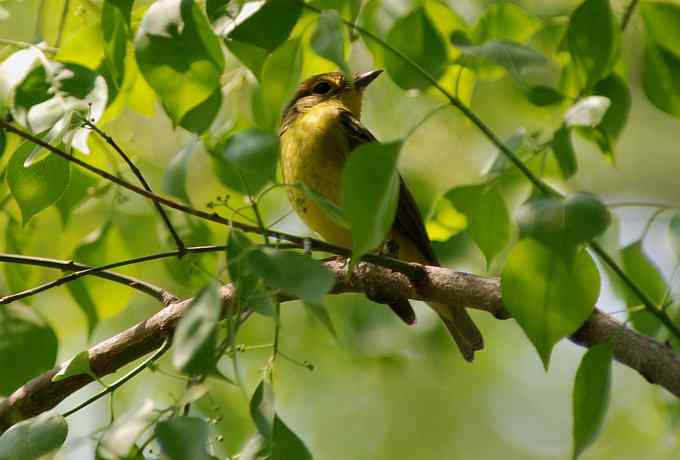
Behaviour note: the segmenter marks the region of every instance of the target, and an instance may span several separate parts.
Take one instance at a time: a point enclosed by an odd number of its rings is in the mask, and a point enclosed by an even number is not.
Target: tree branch
[[[409,275],[365,262],[358,264],[348,278],[346,274],[346,259],[336,259],[325,263],[335,274],[336,282],[332,292],[336,294],[348,292],[369,292],[385,299],[401,297],[479,309],[488,312],[501,320],[509,315],[502,303],[499,280],[453,271],[445,268],[408,264],[412,269]],[[680,357],[669,347],[627,328],[596,309],[593,314],[569,340],[586,347],[614,340],[614,356],[619,362],[637,371],[650,382],[660,385],[680,398]],[[146,320],[92,347],[89,351],[91,369],[100,377],[110,374],[162,345],[165,340],[170,340],[181,316],[190,304],[191,298],[173,303]],[[0,432],[13,424],[54,407],[67,397],[93,380],[85,374],[54,382],[50,380],[59,370],[58,366],[24,385],[0,403]],[[225,285],[220,291],[226,314],[229,310],[233,299],[233,285]]]

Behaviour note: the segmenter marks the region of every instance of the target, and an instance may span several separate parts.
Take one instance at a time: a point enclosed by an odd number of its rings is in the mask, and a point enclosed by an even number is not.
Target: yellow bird
[[[354,148],[364,143],[377,142],[376,138],[359,122],[364,89],[383,71],[374,70],[357,76],[350,82],[340,71],[312,76],[303,82],[284,111],[280,130],[282,174],[285,183],[291,185],[303,183],[309,188],[342,208],[342,175],[344,163]],[[406,261],[439,266],[416,203],[401,177],[397,214],[388,238],[397,244],[399,258]],[[290,186],[288,190],[289,199],[295,211],[306,224],[328,242],[345,247],[351,247],[351,234],[349,230],[336,222],[298,187]],[[465,359],[472,362],[476,350],[483,348],[483,337],[462,306],[454,309],[436,304],[430,304],[442,319]],[[415,321],[415,315],[408,300],[388,303],[392,310],[410,325]]]

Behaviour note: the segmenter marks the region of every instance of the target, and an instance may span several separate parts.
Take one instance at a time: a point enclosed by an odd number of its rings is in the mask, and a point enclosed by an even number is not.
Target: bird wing
[[[394,229],[409,238],[415,245],[428,262],[433,265],[440,265],[432,248],[431,242],[427,234],[422,217],[414,198],[408,188],[403,178],[399,175],[400,186],[396,217],[394,225]],[[346,131],[350,150],[352,150],[365,143],[369,143],[378,142],[369,130],[362,125],[358,119],[348,111],[341,111],[341,122]]]

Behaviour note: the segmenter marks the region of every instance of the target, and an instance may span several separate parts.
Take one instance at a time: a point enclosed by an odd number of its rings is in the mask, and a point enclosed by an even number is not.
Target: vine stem
[[[63,413],[63,417],[67,417],[75,413],[106,395],[113,392],[121,386],[158,360],[170,347],[171,342],[166,338],[161,346],[153,355],[133,369],[127,374],[104,389],[73,408]]]
[[[392,46],[384,40],[366,29],[342,18],[341,19],[346,26],[358,31],[401,59],[449,100],[452,106],[456,108],[482,132],[486,138],[504,154],[541,193],[548,194],[554,194],[561,196],[544,182],[529,169],[510,148],[506,146],[487,124],[482,121],[479,117],[458,98],[449,92],[433,77],[416,62],[404,53]],[[676,337],[680,339],[680,330],[671,320],[665,312],[658,309],[655,304],[647,295],[597,243],[593,241],[588,245],[622,280],[625,284],[631,288],[650,312],[660,320]],[[302,0],[297,0],[303,7],[320,14],[322,10],[306,3]],[[638,0],[632,0],[628,8],[632,12]]]

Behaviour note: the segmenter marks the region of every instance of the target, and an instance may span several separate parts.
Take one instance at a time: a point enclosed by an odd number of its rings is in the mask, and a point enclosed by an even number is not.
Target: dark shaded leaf
[[[671,115],[678,117],[680,116],[680,58],[679,56],[648,40],[644,57],[644,63],[642,66],[642,84],[645,94],[652,104],[661,110]]]
[[[281,420],[277,414],[274,418],[273,436],[272,445],[272,460],[312,460],[312,455],[299,437]]]
[[[293,0],[277,0],[266,2],[252,15],[247,18],[240,24],[235,27],[229,35],[231,39],[251,44],[271,52],[285,42],[301,15],[302,9],[300,2]]]
[[[609,99],[611,104],[597,127],[600,130],[613,142],[618,138],[626,124],[631,107],[632,99],[631,92],[625,81],[618,74],[610,74],[608,77],[596,83],[593,89],[593,94],[604,96]]]
[[[209,429],[207,422],[200,418],[184,416],[179,416],[157,423],[155,429],[155,434],[162,451],[169,460],[206,460],[210,458],[207,452]]]
[[[575,152],[572,144],[570,130],[564,125],[554,132],[552,143],[552,149],[563,177],[567,179],[574,175],[578,168]]]
[[[0,395],[8,395],[28,381],[53,367],[56,361],[58,348],[58,340],[52,328],[34,311],[19,304],[9,304],[0,309],[0,368],[4,377],[0,380]]]
[[[249,409],[251,417],[259,433],[267,440],[271,440],[273,433],[273,425],[275,413],[274,410],[274,394],[270,383],[263,380],[258,384],[249,404]]]
[[[546,106],[558,104],[564,100],[564,95],[552,87],[539,85],[531,87],[528,92],[527,95],[529,102],[537,106]]]

